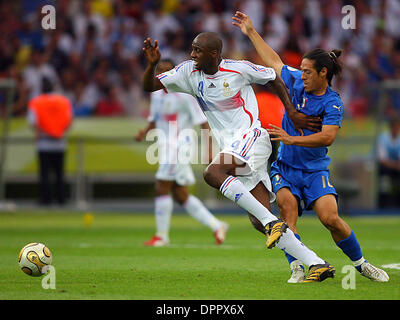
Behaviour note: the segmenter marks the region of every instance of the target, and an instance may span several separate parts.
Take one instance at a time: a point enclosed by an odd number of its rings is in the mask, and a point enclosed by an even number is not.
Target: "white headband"
[[[329,51],[329,56],[332,58],[336,58],[337,60],[337,58],[336,54],[332,51],[330,53]]]

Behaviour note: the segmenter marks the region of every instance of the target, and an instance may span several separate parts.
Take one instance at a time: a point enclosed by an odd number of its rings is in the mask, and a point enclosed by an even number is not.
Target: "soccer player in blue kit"
[[[337,193],[329,178],[329,167],[330,159],[327,155],[329,145],[333,143],[340,127],[343,114],[343,104],[338,93],[332,90],[330,86],[333,76],[339,74],[341,69],[338,59],[341,53],[340,49],[329,52],[321,49],[314,49],[304,55],[301,63],[300,70],[284,65],[278,54],[270,47],[264,41],[254,28],[248,16],[237,11],[232,21],[252,42],[265,65],[274,69],[281,77],[289,91],[293,104],[299,111],[311,116],[322,116],[322,126],[321,131],[317,133],[304,129],[302,134],[295,130],[291,121],[285,113],[282,122],[282,128],[272,125],[268,132],[275,137],[270,140],[281,142],[276,161],[272,164],[270,175],[272,179],[273,190],[276,195],[280,216],[300,240],[296,226],[298,216],[302,215],[301,200],[305,209],[313,209],[322,223],[330,232],[335,243],[350,259],[360,274],[374,281],[385,282],[390,280],[386,272],[370,264],[363,256],[360,245],[354,233],[347,223],[338,216]],[[304,278],[304,267],[300,261],[285,252],[292,274],[288,282],[292,283],[303,282]]]

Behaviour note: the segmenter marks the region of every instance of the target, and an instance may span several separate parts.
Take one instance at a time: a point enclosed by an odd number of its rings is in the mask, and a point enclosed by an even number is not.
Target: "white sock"
[[[324,264],[325,261],[318,257],[315,253],[305,246],[302,242],[297,239],[292,231],[288,228],[285,233],[283,233],[281,237],[277,243],[277,247],[278,247],[291,255],[304,263],[308,267],[312,265],[319,264]]]
[[[194,218],[214,231],[218,230],[221,226],[221,222],[212,215],[212,214],[204,205],[199,199],[192,195],[189,195],[187,201],[183,204],[183,208]]]
[[[265,226],[270,222],[279,219],[274,215],[257,200],[244,186],[236,177],[230,176],[223,182],[220,188],[221,193],[226,197],[236,203],[241,207],[250,213],[255,217]]]
[[[160,237],[165,241],[169,241],[169,233],[171,216],[173,208],[173,201],[171,195],[163,195],[155,198],[155,208],[156,230],[156,236]]]
[[[359,267],[367,260],[362,256],[359,260],[353,261],[352,262],[355,267]]]

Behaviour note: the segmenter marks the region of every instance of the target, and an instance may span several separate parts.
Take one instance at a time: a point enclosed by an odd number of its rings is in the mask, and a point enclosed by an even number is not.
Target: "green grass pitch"
[[[377,299],[400,300],[400,270],[386,269],[390,277],[389,283],[376,283],[356,274],[356,289],[342,289],[342,280],[347,276],[341,269],[350,262],[333,243],[327,230],[322,227],[315,217],[307,216],[300,219],[299,228],[303,242],[336,267],[336,276],[321,283],[301,284],[288,284],[289,272],[287,263],[282,252],[276,248],[269,250],[265,249],[265,238],[251,227],[247,217],[239,215],[219,215],[231,225],[225,245],[216,246],[210,231],[186,215],[180,214],[173,215],[171,227],[171,246],[162,248],[149,248],[142,245],[154,232],[154,218],[152,214],[96,213],[90,227],[84,225],[83,212],[52,211],[0,213],[0,269],[2,273],[0,280],[0,300],[29,299],[82,299],[189,300],[240,300],[341,299]],[[363,249],[364,256],[372,263],[378,266],[400,262],[400,219],[396,217],[345,218],[356,233]],[[24,245],[31,242],[44,242],[53,252],[53,264],[56,270],[56,289],[42,289],[41,278],[29,277],[18,268],[17,255]]]

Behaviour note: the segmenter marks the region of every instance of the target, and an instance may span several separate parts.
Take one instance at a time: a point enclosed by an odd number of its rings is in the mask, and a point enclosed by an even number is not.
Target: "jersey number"
[[[327,185],[332,188],[333,188],[333,186],[330,182],[328,177],[324,176],[320,176],[322,177],[322,184],[324,189],[325,187],[326,189]]]

